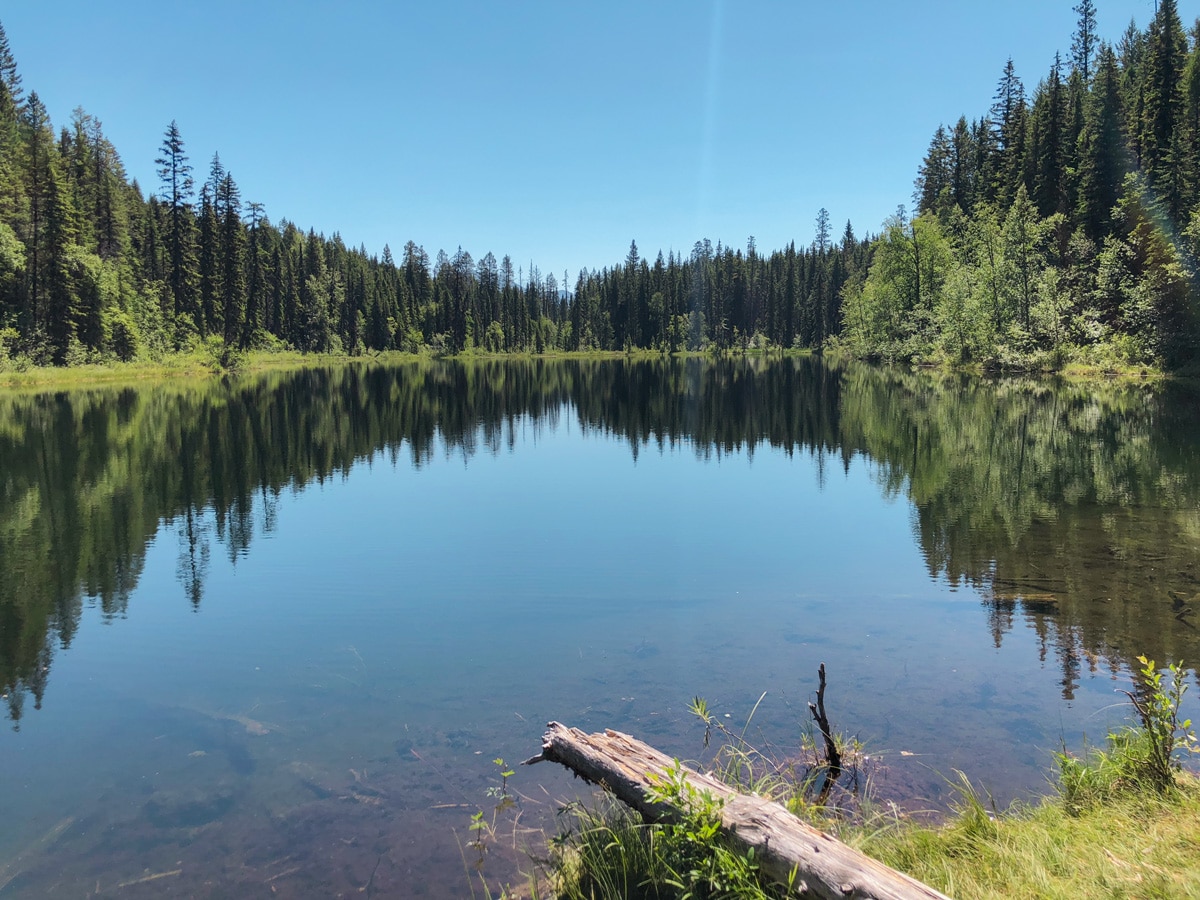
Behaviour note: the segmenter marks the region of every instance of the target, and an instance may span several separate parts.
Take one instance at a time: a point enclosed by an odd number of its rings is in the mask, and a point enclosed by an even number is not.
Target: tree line
[[[561,277],[489,252],[478,259],[462,248],[432,257],[414,241],[377,255],[285,220],[271,221],[261,203],[248,202],[218,155],[196,174],[177,123],[169,124],[155,160],[160,183],[148,194],[130,178],[97,119],[78,108],[57,136],[37,92],[25,92],[6,36],[0,24],[0,361],[66,365],[93,360],[153,358],[206,343],[216,351],[291,348],[307,352],[530,352],[647,349],[679,351],[838,346],[860,356],[1000,365],[1058,364],[1071,358],[1103,364],[1183,365],[1195,359],[1198,343],[1195,280],[1200,254],[1200,22],[1185,34],[1175,0],[1162,0],[1145,32],[1131,23],[1115,47],[1098,38],[1095,4],[1081,0],[1069,58],[1057,56],[1030,96],[1009,60],[987,113],[938,128],[916,178],[914,215],[901,206],[876,238],[858,237],[848,222],[839,238],[822,208],[811,245],[760,253],[752,237],[742,249],[699,240],[689,252],[643,255],[634,241],[621,263]]]
[[[204,174],[196,171],[177,123],[169,124],[156,158],[158,189],[147,193],[128,174],[98,119],[78,108],[57,135],[36,91],[26,94],[6,35],[0,24],[0,357],[56,366],[111,359],[154,358],[206,342],[217,348],[356,353],[385,350],[458,352],[477,348],[491,352],[818,346],[840,330],[840,294],[846,281],[866,268],[870,242],[856,238],[848,223],[840,242],[832,239],[828,213],[818,214],[818,238],[810,247],[760,254],[752,237],[744,251],[700,241],[689,255],[671,253],[648,261],[633,244],[623,264],[580,272],[574,283],[489,253],[477,260],[463,248],[434,257],[410,240],[395,259],[389,246],[378,256],[284,220],[272,223],[261,203],[244,201],[238,183],[216,154]]]
[[[1131,23],[1116,47],[1098,39],[1095,3],[1084,0],[1073,8],[1078,17],[1069,58],[1056,57],[1030,97],[1010,60],[1003,70],[992,106],[983,117],[937,128],[915,182],[915,216],[901,208],[887,221],[876,245],[869,276],[844,292],[844,343],[866,356],[994,362],[1065,359],[1179,365],[1195,358],[1197,348],[1195,275],[1200,257],[1200,21],[1185,35],[1175,0],[1161,0],[1146,32]]]

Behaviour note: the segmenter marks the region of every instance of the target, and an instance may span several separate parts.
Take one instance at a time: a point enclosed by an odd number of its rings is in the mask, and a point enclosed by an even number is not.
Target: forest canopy
[[[643,257],[633,242],[622,264],[580,272],[574,282],[487,253],[477,260],[464,248],[434,256],[410,240],[395,257],[389,246],[378,256],[284,220],[272,222],[262,204],[244,201],[241,188],[218,154],[199,172],[176,121],[167,126],[156,160],[159,182],[149,192],[130,179],[98,119],[78,108],[57,134],[36,91],[25,92],[6,36],[0,28],[0,354],[41,365],[159,356],[207,341],[234,348],[356,353],[383,350],[457,352],[476,348],[490,352],[818,346],[840,330],[839,291],[851,273],[865,267],[869,246],[847,226],[839,242],[831,236],[828,213],[818,216],[818,239],[811,247],[759,254],[752,237],[744,250],[698,240],[689,255]]]
[[[980,117],[937,128],[915,183],[916,216],[897,211],[873,246],[868,278],[844,290],[844,344],[862,355],[912,359],[976,360],[999,363],[1073,358],[1100,363],[1177,366],[1194,359],[1197,347],[1195,274],[1200,253],[1200,20],[1185,35],[1174,0],[1163,0],[1145,33],[1131,23],[1115,48],[1097,38],[1095,3],[1083,0],[1074,9],[1078,18],[1068,60],[1058,54],[1030,96],[1010,59],[1003,69],[991,107]]]
[[[268,215],[262,204],[248,200],[218,154],[200,171],[189,156],[179,124],[169,123],[155,157],[158,181],[149,191],[130,178],[98,119],[79,108],[57,132],[35,90],[25,91],[7,36],[0,24],[0,365],[71,365],[92,361],[152,359],[198,347],[316,352],[532,352],[605,350],[716,351],[834,346],[864,357],[993,365],[1057,365],[1070,358],[1102,364],[1179,366],[1193,361],[1197,345],[1195,274],[1200,250],[1200,21],[1185,34],[1174,0],[1162,0],[1146,32],[1131,24],[1116,47],[1099,40],[1092,0],[1081,0],[1069,57],[1056,56],[1030,96],[1010,59],[984,115],[938,128],[918,172],[912,215],[901,205],[876,238],[858,237],[849,222],[838,235],[822,208],[811,245],[760,253],[752,236],[743,249],[699,239],[688,254],[644,256],[634,241],[622,262],[561,277],[489,252],[477,259],[461,247],[433,256],[410,239],[396,257],[388,246],[378,255]]]

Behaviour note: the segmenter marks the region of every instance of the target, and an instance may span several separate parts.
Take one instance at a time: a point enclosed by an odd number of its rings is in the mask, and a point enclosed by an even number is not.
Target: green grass
[[[169,353],[157,359],[141,359],[131,362],[110,361],[60,367],[31,365],[20,360],[0,356],[0,388],[17,387],[41,389],[80,388],[102,384],[120,384],[179,378],[206,378],[233,372],[251,372],[335,365],[358,360],[399,362],[432,358],[430,351],[414,354],[392,351],[354,356],[343,354],[312,354],[289,350],[258,350],[239,353],[234,366],[223,365],[210,349],[203,348]],[[811,355],[816,351],[773,348],[767,350],[679,351],[668,354],[656,349],[528,352],[492,353],[477,349],[441,356],[461,361],[553,359],[592,360],[683,358],[777,358]],[[1114,378],[1161,380],[1166,377],[1162,371],[1150,367],[1108,362],[1069,361],[1054,373],[1070,380],[1110,380]],[[952,371],[984,374],[984,367],[979,364],[955,364],[931,362],[921,368],[947,368]],[[1174,373],[1175,377],[1200,377],[1200,368]],[[836,359],[840,352],[835,348],[825,354]],[[1029,371],[1045,373],[1051,370],[1035,368]]]
[[[262,350],[238,352],[232,360],[224,360],[213,349],[202,346],[193,350],[168,353],[157,359],[141,359],[131,362],[110,361],[68,366],[32,366],[25,361],[0,356],[0,388],[67,389],[171,379],[199,379],[228,374],[327,366],[359,361],[399,363],[434,358],[428,351],[416,354],[393,351],[360,355],[303,353],[292,350]],[[660,359],[664,354],[656,350],[610,351],[549,351],[539,354],[531,352],[489,353],[477,349],[440,357],[464,361],[554,359],[591,360],[639,359]],[[670,355],[674,358],[710,358],[713,353],[682,351]],[[752,351],[749,356],[763,355]]]
[[[1143,658],[1136,691],[1129,692],[1138,723],[1112,732],[1104,746],[1077,758],[1065,751],[1055,755],[1059,776],[1056,792],[1037,803],[1018,804],[1001,812],[992,811],[962,774],[958,804],[944,823],[932,827],[871,803],[831,808],[812,802],[812,778],[800,778],[791,782],[755,780],[751,770],[771,763],[745,745],[744,735],[723,730],[725,763],[717,772],[744,790],[764,788],[813,825],[833,832],[846,843],[954,898],[977,900],[996,898],[1200,898],[1200,779],[1182,769],[1181,755],[1198,750],[1190,721],[1179,719],[1180,702],[1186,689],[1183,667],[1175,665],[1162,672]],[[735,856],[711,824],[713,813],[692,798],[689,815],[677,825],[650,825],[610,799],[599,799],[591,806],[569,806],[560,835],[552,841],[544,876],[531,886],[532,895],[573,900],[757,899],[786,896],[786,890],[759,882],[753,861]],[[713,723],[698,699],[692,709],[706,721],[706,742]]]
[[[1200,783],[1191,775],[1179,777],[1176,789],[1168,795],[1131,792],[1073,813],[1056,795],[1034,805],[1015,807],[993,818],[976,796],[967,796],[950,822],[930,829],[902,820],[842,836],[849,844],[947,894],[959,898],[1125,898],[1129,897],[1200,898]]]
[[[1001,898],[1200,898],[1200,780],[1182,773],[1168,794],[1130,790],[1072,812],[1060,794],[994,814],[977,795],[964,788],[956,810],[945,824],[927,827],[900,815],[876,812],[853,824],[838,823],[810,810],[806,817],[819,827],[837,831],[840,840],[958,900]],[[590,806],[575,805],[566,810],[563,831],[553,843],[547,872],[534,894],[566,900],[680,899],[678,856],[663,852],[668,842],[661,826],[644,824],[639,816],[608,798],[599,798]],[[785,895],[748,879],[727,889],[691,890],[695,897],[760,899]]]
[[[965,795],[953,817],[941,826],[922,826],[904,818],[876,818],[839,831],[841,840],[958,900],[1008,900],[1012,898],[1200,898],[1200,784],[1193,776],[1181,776],[1177,790],[1169,796],[1131,794],[1072,815],[1055,796],[993,816],[975,795]],[[671,884],[675,876],[670,860],[661,852],[661,830],[609,799],[598,799],[593,805],[568,808],[563,833],[554,844],[547,875],[533,893],[562,900],[663,900],[685,895]],[[697,892],[696,896],[764,899],[784,896],[765,887],[743,885],[736,891]]]
[[[191,351],[171,353],[155,360],[140,360],[126,363],[117,361],[62,367],[20,365],[12,360],[0,360],[0,387],[41,389],[84,388],[95,385],[116,385],[170,379],[203,379],[235,373],[248,373],[333,365],[359,361],[409,361],[422,358],[413,354],[392,353],[355,357],[346,355],[308,354],[295,351],[249,351],[239,354],[234,365],[224,365],[204,348]]]
[[[759,880],[754,863],[736,854],[711,833],[711,821],[702,817],[673,826],[647,825],[640,816],[609,798],[601,798],[593,805],[575,804],[564,810],[564,833],[552,843],[546,878],[531,888],[530,895],[561,900],[670,900],[674,898],[737,898],[741,900],[773,900],[779,895],[766,883]]]

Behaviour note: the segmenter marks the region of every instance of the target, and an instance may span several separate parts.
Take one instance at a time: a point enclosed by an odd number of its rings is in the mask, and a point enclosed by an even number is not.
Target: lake
[[[464,896],[480,889],[468,827],[476,810],[491,810],[502,767],[536,754],[545,722],[627,731],[683,759],[704,759],[703,728],[686,709],[695,695],[739,728],[763,692],[751,737],[785,755],[805,733],[818,665],[827,664],[832,725],[863,740],[880,761],[875,788],[908,809],[946,809],[959,769],[1003,803],[1046,792],[1056,748],[1078,749],[1127,719],[1131,665],[1141,653],[1161,662],[1200,659],[1199,619],[1176,611],[1200,593],[1200,395],[1189,386],[958,377],[801,357],[728,361],[506,361],[369,364],[95,390],[0,393],[0,686],[8,725],[0,735],[0,896]],[[508,783],[520,805],[505,815],[482,868],[490,884],[517,882],[540,832],[554,830],[556,805],[582,790],[565,772],[546,765],[517,769]]]

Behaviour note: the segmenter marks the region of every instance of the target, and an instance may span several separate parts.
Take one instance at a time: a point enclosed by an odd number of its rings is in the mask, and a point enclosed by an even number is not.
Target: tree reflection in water
[[[815,454],[823,468],[861,455],[873,461],[883,495],[905,497],[914,506],[913,530],[931,575],[979,589],[997,647],[1019,622],[1036,631],[1044,660],[1053,655],[1062,671],[1063,697],[1071,699],[1083,668],[1127,669],[1139,653],[1158,660],[1195,659],[1199,635],[1178,603],[1200,593],[1200,397],[1186,386],[1012,378],[992,380],[890,369],[807,357],[776,360],[498,361],[354,365],[148,387],[0,395],[0,684],[15,728],[29,701],[40,707],[55,650],[70,647],[86,604],[108,619],[125,616],[150,543],[163,528],[179,533],[178,575],[187,602],[201,608],[208,560],[216,544],[234,560],[272,529],[280,492],[348,473],[355,462],[380,455],[394,462],[406,455],[417,468],[445,446],[468,456],[513,449],[517,423],[554,426],[566,415],[589,428],[626,439],[635,458],[642,448],[687,445],[703,458],[769,447]]]

